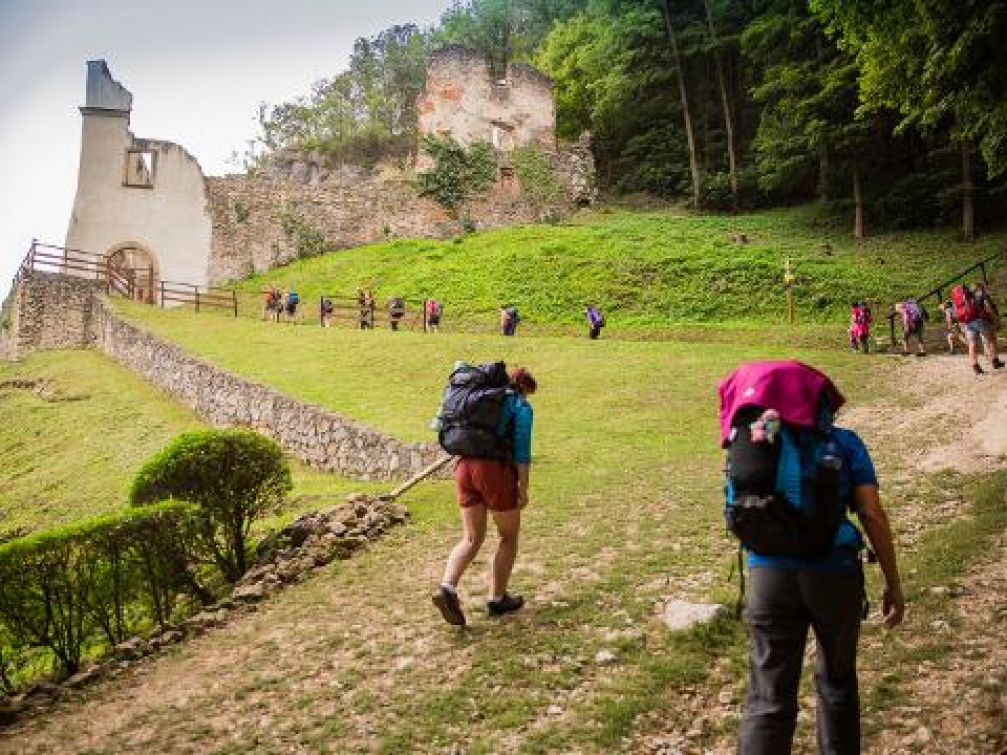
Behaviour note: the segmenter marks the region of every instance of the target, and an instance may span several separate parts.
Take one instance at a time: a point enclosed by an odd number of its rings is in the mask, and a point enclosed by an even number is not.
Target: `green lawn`
[[[251,314],[262,301],[254,295],[270,283],[299,290],[308,319],[317,317],[319,294],[352,295],[358,287],[373,287],[380,308],[394,295],[416,300],[433,297],[445,304],[445,325],[494,325],[496,308],[508,301],[518,305],[527,323],[578,325],[585,302],[595,302],[606,311],[611,326],[616,329],[663,328],[677,322],[776,321],[786,312],[782,282],[785,260],[791,258],[797,279],[795,290],[797,313],[801,321],[844,321],[851,300],[863,298],[885,306],[902,297],[921,293],[979,259],[1003,248],[1007,232],[989,233],[973,244],[958,243],[952,229],[890,233],[855,242],[847,227],[813,206],[731,216],[699,216],[606,209],[584,211],[560,225],[520,227],[483,232],[445,241],[396,239],[293,263],[236,284],[243,293],[243,310]],[[734,240],[739,232],[750,241],[743,245]]]
[[[19,388],[0,388],[0,479],[0,533],[40,529],[103,513],[126,505],[129,486],[138,467],[179,432],[205,427],[192,413],[112,361],[93,351],[39,353],[19,363],[0,362],[0,383],[22,377],[43,380],[48,387],[40,393]],[[350,482],[294,464],[294,508],[312,507],[317,498],[339,498],[353,490],[371,490],[375,486]]]

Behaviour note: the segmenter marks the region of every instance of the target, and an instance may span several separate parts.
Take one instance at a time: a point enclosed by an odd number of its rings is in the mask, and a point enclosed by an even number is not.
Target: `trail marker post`
[[[788,257],[785,264],[785,270],[783,280],[787,300],[788,314],[790,324],[794,324],[795,316],[793,290],[793,286],[795,277],[792,271],[791,262],[790,258]]]

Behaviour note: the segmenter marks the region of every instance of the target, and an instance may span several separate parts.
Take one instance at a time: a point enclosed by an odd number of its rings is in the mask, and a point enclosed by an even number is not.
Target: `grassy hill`
[[[92,350],[40,353],[18,363],[0,362],[0,480],[0,534],[42,529],[114,510],[126,505],[128,490],[136,471],[145,460],[180,432],[206,427],[196,416],[117,364]],[[336,497],[352,490],[367,490],[374,486],[346,481],[294,464],[295,499],[307,498],[302,505],[310,506],[310,497],[320,495]],[[12,380],[38,380],[37,389],[12,387]]]
[[[444,241],[396,239],[300,261],[238,283],[241,290],[252,295],[270,283],[296,287],[314,316],[319,294],[352,295],[358,287],[373,287],[380,307],[394,294],[412,299],[435,298],[445,304],[446,319],[494,313],[503,302],[515,302],[527,320],[550,323],[579,323],[585,302],[596,302],[616,327],[645,328],[664,327],[676,322],[775,321],[786,312],[782,280],[785,261],[790,257],[797,279],[795,294],[800,321],[845,321],[850,301],[861,298],[882,304],[922,292],[975,261],[1005,246],[1007,232],[992,233],[973,244],[958,243],[949,229],[884,234],[855,242],[846,226],[813,206],[732,216],[689,216],[667,211],[634,212],[615,209],[587,210],[560,224],[493,230]],[[745,234],[749,244],[736,243],[737,234]]]

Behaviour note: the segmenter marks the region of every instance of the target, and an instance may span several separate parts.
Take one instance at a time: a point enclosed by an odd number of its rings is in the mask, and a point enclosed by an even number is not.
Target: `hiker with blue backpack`
[[[855,513],[883,572],[882,619],[890,629],[903,619],[904,603],[889,521],[879,499],[877,478],[868,450],[856,433],[833,425],[833,417],[845,400],[827,376],[796,360],[741,363],[720,385],[721,444],[727,451],[726,522],[739,541],[748,570],[747,591],[742,571],[743,594],[749,638],[749,679],[744,713],[739,729],[739,751],[745,755],[790,753],[798,711],[798,693],[808,629],[814,630],[817,646],[815,675],[818,747],[820,752],[835,755],[860,753],[860,718],[856,659],[860,622],[868,614],[861,555],[865,545],[861,532],[848,517]]]
[[[463,524],[463,536],[449,554],[441,582],[431,599],[449,625],[465,626],[466,619],[458,593],[459,581],[485,541],[488,518],[492,517],[499,536],[499,543],[490,568],[490,589],[486,606],[489,616],[498,617],[520,609],[524,603],[522,596],[509,594],[507,588],[517,554],[522,511],[528,504],[533,412],[527,398],[537,390],[537,382],[528,370],[520,367],[508,373],[503,362],[476,366],[457,362],[449,378],[437,419],[440,443],[446,452],[459,458],[455,470],[455,487]]]

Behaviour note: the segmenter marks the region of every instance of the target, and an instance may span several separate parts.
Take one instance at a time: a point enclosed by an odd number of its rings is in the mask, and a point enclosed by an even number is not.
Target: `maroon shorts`
[[[508,511],[518,508],[517,470],[513,465],[505,461],[484,459],[471,459],[463,457],[459,459],[455,469],[456,492],[459,505],[463,508],[482,505],[493,511]]]

